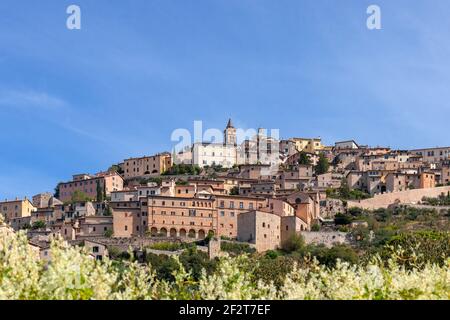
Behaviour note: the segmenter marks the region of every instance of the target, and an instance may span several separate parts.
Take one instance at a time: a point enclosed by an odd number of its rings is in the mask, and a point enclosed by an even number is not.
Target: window
[[[97,246],[95,246],[92,248],[93,252],[94,253],[98,253],[99,251],[99,247]]]
[[[231,217],[235,217],[235,213],[233,212],[231,212],[230,215]]]
[[[220,211],[220,216],[223,217],[225,216],[225,212],[224,211]]]
[[[240,209],[244,209],[244,204],[245,203],[241,202],[240,201],[239,206]]]

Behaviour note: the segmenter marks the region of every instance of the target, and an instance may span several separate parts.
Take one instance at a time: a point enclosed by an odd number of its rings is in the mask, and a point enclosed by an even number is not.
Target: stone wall
[[[424,197],[436,198],[442,194],[447,194],[450,190],[450,186],[445,186],[443,187],[432,188],[422,189],[416,189],[398,192],[388,193],[376,195],[372,198],[364,200],[356,201],[348,201],[348,207],[357,207],[365,209],[372,210],[380,208],[387,208],[391,205],[395,203],[408,204],[415,204],[419,203],[422,199]]]
[[[331,247],[336,244],[349,244],[350,242],[348,238],[348,234],[344,232],[300,232],[301,236],[303,236],[306,244],[323,244],[327,247]]]

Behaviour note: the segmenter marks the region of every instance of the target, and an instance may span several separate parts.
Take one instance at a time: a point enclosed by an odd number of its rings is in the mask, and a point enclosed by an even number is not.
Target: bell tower
[[[229,119],[226,127],[224,131],[224,144],[227,145],[232,145],[236,146],[237,145],[236,130],[232,124],[231,119]]]

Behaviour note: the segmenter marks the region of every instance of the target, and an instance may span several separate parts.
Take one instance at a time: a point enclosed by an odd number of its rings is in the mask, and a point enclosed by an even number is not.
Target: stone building
[[[21,199],[16,198],[15,200],[10,200],[6,199],[0,202],[0,214],[2,214],[6,222],[8,223],[14,219],[22,219],[27,217],[31,217],[32,214],[36,209],[32,204],[29,199],[25,198]]]
[[[110,197],[111,192],[122,190],[124,185],[122,177],[117,172],[108,172],[106,173],[99,173],[93,176],[86,174],[80,174],[74,175],[72,181],[58,184],[59,195],[59,199],[64,202],[70,201],[76,190],[82,192],[92,199],[97,199],[98,188],[100,188],[103,194]]]
[[[144,156],[142,157],[125,159],[124,162],[120,165],[123,171],[124,179],[129,179],[141,177],[148,177],[160,175],[172,167],[172,157],[170,153],[165,152],[151,156]]]
[[[238,241],[247,242],[254,244],[257,251],[262,252],[279,248],[281,244],[281,233],[280,229],[281,225],[281,217],[277,215],[270,213],[257,210],[254,210],[238,215],[238,232],[237,237]]]

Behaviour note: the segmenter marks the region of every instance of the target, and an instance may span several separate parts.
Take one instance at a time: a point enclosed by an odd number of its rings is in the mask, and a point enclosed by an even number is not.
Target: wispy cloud
[[[12,112],[17,111],[29,113],[36,111],[35,116],[39,118],[43,116],[43,120],[55,126],[84,137],[102,142],[108,142],[108,138],[98,135],[76,125],[77,113],[68,101],[46,92],[26,89],[28,90],[0,90],[0,107]]]
[[[9,108],[32,109],[42,109],[50,111],[53,110],[59,110],[64,109],[68,107],[68,103],[64,100],[55,96],[53,96],[45,92],[32,91],[28,90],[24,91],[12,90],[2,90],[0,93],[0,106],[3,108]]]

